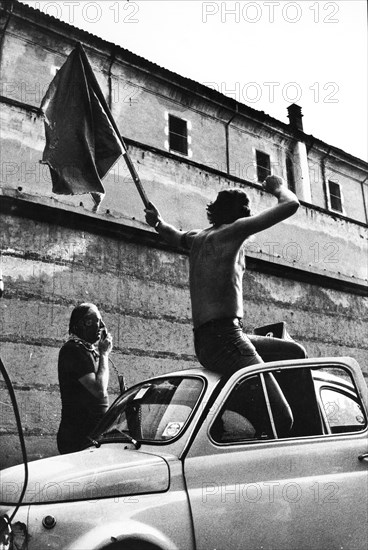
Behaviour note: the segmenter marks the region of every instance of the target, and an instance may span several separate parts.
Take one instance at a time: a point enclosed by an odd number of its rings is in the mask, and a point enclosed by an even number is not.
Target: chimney
[[[292,104],[287,108],[288,112],[289,123],[292,128],[298,130],[303,131],[303,127],[302,118],[303,116],[301,107],[295,104]]]

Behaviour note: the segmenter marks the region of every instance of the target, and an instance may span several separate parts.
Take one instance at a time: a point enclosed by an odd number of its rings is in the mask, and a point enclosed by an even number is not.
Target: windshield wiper
[[[97,448],[98,448],[102,445],[101,444],[99,441],[97,441],[89,436],[87,436],[87,439]]]
[[[115,432],[119,433],[121,435],[127,440],[134,445],[135,449],[139,449],[141,447],[141,443],[128,434],[129,433],[124,432],[117,428],[113,429],[103,433],[101,437],[104,437],[114,433]],[[101,440],[97,443],[101,444]],[[95,443],[94,440],[93,443]]]

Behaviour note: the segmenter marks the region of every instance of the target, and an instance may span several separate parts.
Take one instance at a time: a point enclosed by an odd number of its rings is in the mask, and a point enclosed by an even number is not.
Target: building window
[[[288,188],[294,193],[296,192],[295,183],[293,164],[291,157],[288,154],[286,157],[286,168],[287,180]]]
[[[169,137],[169,149],[172,151],[178,152],[184,155],[188,155],[188,132],[187,121],[172,115],[169,115],[168,123]]]
[[[256,158],[257,172],[257,176],[258,182],[263,182],[267,176],[271,174],[270,163],[270,156],[267,154],[263,152],[256,150]]]
[[[329,197],[329,202],[331,210],[333,210],[339,212],[343,212],[342,199],[341,191],[340,186],[338,183],[332,181],[328,181]]]

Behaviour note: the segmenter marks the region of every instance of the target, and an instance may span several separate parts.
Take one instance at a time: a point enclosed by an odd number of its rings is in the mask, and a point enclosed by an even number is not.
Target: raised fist
[[[268,175],[262,185],[265,190],[276,196],[281,188],[282,187],[284,186],[284,182],[282,178],[278,176],[272,175]]]

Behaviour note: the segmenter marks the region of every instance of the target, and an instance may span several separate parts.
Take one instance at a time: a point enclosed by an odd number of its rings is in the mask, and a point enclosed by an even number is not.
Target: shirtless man
[[[160,236],[170,244],[187,248],[190,252],[190,289],[195,348],[196,354],[201,364],[208,369],[229,374],[240,368],[263,361],[249,339],[242,331],[243,305],[243,292],[242,283],[245,266],[243,243],[252,235],[270,227],[290,217],[297,211],[299,204],[297,197],[284,184],[282,178],[275,176],[268,176],[263,184],[263,188],[275,196],[278,201],[276,205],[256,215],[250,215],[249,200],[245,192],[239,189],[226,190],[219,193],[216,201],[207,206],[207,214],[212,227],[202,230],[180,231],[165,222],[156,207],[151,203],[145,210],[147,223],[156,229]]]

